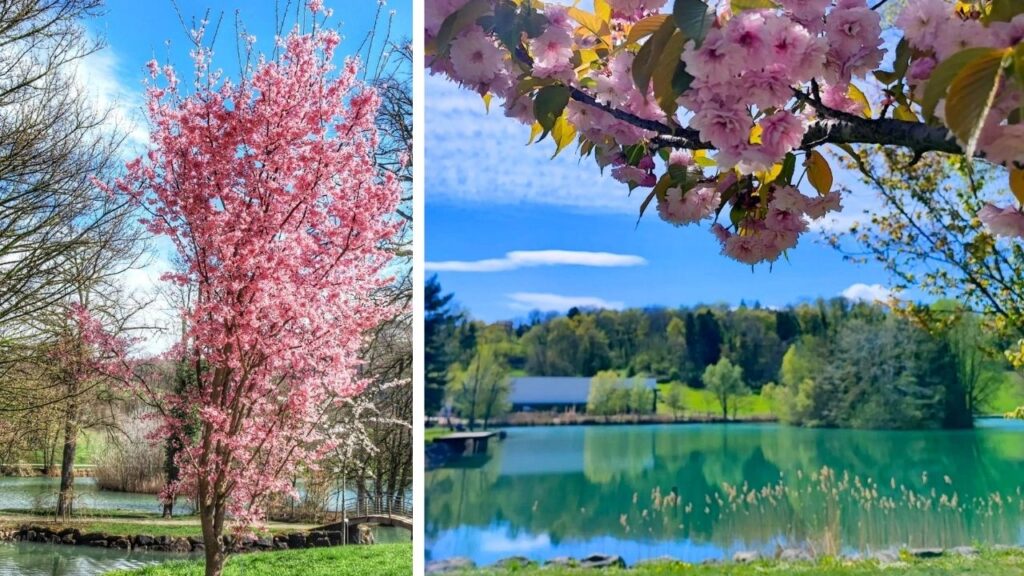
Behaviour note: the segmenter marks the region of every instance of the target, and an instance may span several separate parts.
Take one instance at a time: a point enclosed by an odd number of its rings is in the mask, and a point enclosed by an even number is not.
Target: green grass
[[[103,451],[106,444],[106,437],[102,432],[87,430],[80,434],[76,448],[75,461],[75,465],[94,465],[98,457]],[[35,450],[28,454],[26,460],[28,464],[41,465],[45,460],[42,450]],[[57,447],[57,451],[55,455],[55,463],[58,467],[62,461],[62,444]]]
[[[424,428],[424,443],[431,443],[435,439],[451,433],[451,432],[447,427],[441,426],[438,426],[430,428]]]
[[[683,386],[683,408],[679,415],[684,416],[688,413],[692,414],[721,416],[721,407],[713,394],[706,390]],[[756,394],[740,398],[736,414],[736,418],[770,416],[774,414],[772,405],[768,398]],[[668,391],[670,384],[658,384],[659,401],[657,412],[661,414],[672,414],[672,411],[663,401]]]
[[[77,507],[73,519],[86,520],[95,518],[128,519],[162,519],[162,513],[116,509],[93,509],[82,507]],[[10,508],[0,509],[0,518],[5,515],[18,515],[48,517],[54,517],[54,509],[50,507],[45,509],[29,508]],[[195,515],[175,515],[175,519],[199,518]]]
[[[1012,411],[1019,406],[1024,406],[1024,378],[1015,372],[1011,371],[1007,371],[1002,374],[1002,378],[993,394],[984,405],[984,412],[989,414],[1001,416],[1006,413]]]
[[[224,576],[360,576],[367,574],[382,576],[407,576],[412,574],[412,547],[410,543],[380,544],[368,546],[345,546],[289,551],[253,553],[229,557],[225,567]],[[203,564],[201,560],[171,562],[135,570],[110,572],[106,576],[203,576]]]
[[[735,564],[731,563],[694,565],[677,562],[662,562],[624,570],[614,569],[599,570],[535,565],[505,569],[486,568],[460,572],[463,576],[503,576],[511,574],[518,576],[609,576],[617,574],[623,576],[667,576],[673,574],[688,576],[764,576],[768,575],[835,576],[899,576],[1024,575],[1024,551],[1018,550],[1003,551],[983,551],[978,557],[967,557],[948,554],[939,558],[923,560],[905,557],[900,562],[883,565],[874,560],[839,560],[830,558],[811,563],[784,563],[773,561],[764,561],[747,564]]]
[[[60,528],[72,527],[77,528],[84,533],[95,533],[100,532],[115,535],[133,536],[140,534],[144,534],[155,537],[164,536],[180,537],[201,536],[201,526],[197,523],[193,525],[162,524],[157,521],[145,524],[135,523],[121,523],[114,521],[79,521],[60,525]]]

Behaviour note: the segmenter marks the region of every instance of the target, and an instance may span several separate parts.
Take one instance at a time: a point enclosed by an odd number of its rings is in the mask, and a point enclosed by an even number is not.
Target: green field
[[[395,544],[378,544],[370,546],[345,546],[288,551],[253,553],[229,557],[225,567],[224,576],[360,576],[367,574],[379,576],[407,576],[412,574],[412,546],[408,543]],[[167,563],[135,570],[111,572],[106,576],[203,576],[203,561],[180,561]]]
[[[983,551],[976,557],[949,555],[927,560],[904,557],[898,561],[882,564],[875,560],[840,560],[829,558],[817,562],[797,563],[786,563],[774,561],[763,561],[746,564],[735,564],[731,563],[694,565],[677,562],[650,563],[629,569],[586,569],[536,565],[511,567],[506,569],[487,568],[458,572],[465,576],[503,576],[513,574],[520,576],[596,576],[600,575],[643,576],[665,576],[675,574],[687,576],[757,576],[771,575],[834,576],[897,576],[1024,575],[1024,551],[1018,550],[999,551]]]
[[[713,394],[706,390],[683,386],[683,406],[679,414],[681,418],[687,415],[714,416],[721,416],[721,407]],[[773,408],[769,399],[758,394],[754,394],[740,398],[736,413],[738,419],[754,417],[764,417],[773,415]],[[672,415],[672,410],[663,401],[669,388],[670,384],[658,384],[659,401],[657,410],[658,414]]]
[[[1012,411],[1019,406],[1024,406],[1024,379],[1021,375],[1011,371],[1005,371],[1003,375],[1002,379],[992,395],[985,404],[984,408],[984,412],[988,414],[1000,416],[1008,412]]]

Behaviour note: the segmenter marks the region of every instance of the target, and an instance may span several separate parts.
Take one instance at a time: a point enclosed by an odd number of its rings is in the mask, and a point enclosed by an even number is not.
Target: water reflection
[[[900,545],[924,546],[1023,542],[1024,498],[1020,493],[1024,459],[1024,422],[993,421],[974,431],[899,432],[797,429],[773,425],[590,427],[513,429],[481,465],[443,468],[426,473],[427,546],[430,557],[469,556],[484,564],[516,553],[540,560],[560,555],[582,556],[597,551],[620,554],[630,561],[667,554],[691,561],[725,557],[740,549],[759,549],[770,554],[778,546],[804,546],[819,552],[864,551]]]
[[[0,543],[0,576],[96,576],[113,570],[132,569],[171,560],[176,560],[189,557],[188,555],[146,552],[133,552],[78,546],[70,546],[22,543]]]

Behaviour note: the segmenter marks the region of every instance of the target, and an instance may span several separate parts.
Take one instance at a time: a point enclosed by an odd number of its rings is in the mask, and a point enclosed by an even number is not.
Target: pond
[[[29,543],[0,543],[0,576],[97,576],[113,570],[132,569],[167,561],[188,558],[188,555],[150,552],[133,552],[81,546],[67,546]]]
[[[90,509],[99,510],[121,510],[139,512],[161,512],[161,506],[155,495],[101,490],[97,485],[95,478],[81,477],[75,479],[76,508],[84,512]],[[55,477],[35,476],[33,477],[0,477],[0,509],[50,508],[55,506],[60,480]],[[181,512],[185,513],[189,511],[188,505],[182,501]]]
[[[690,562],[727,558],[744,549],[772,555],[779,546],[801,548],[820,554],[855,553],[904,546],[910,547],[1024,543],[1024,421],[982,420],[974,431],[876,431],[803,429],[771,424],[720,424],[511,428],[504,442],[493,442],[487,455],[463,458],[425,474],[427,560],[465,556],[482,565],[516,554],[540,561],[558,556],[580,557],[597,552],[620,555],[628,562],[666,555]]]

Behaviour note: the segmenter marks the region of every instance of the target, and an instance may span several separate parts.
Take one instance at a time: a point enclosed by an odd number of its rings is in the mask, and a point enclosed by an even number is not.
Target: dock
[[[500,435],[495,431],[485,431],[481,432],[456,432],[434,439],[434,442],[445,444],[456,453],[463,454],[475,454],[486,453],[489,439]]]

